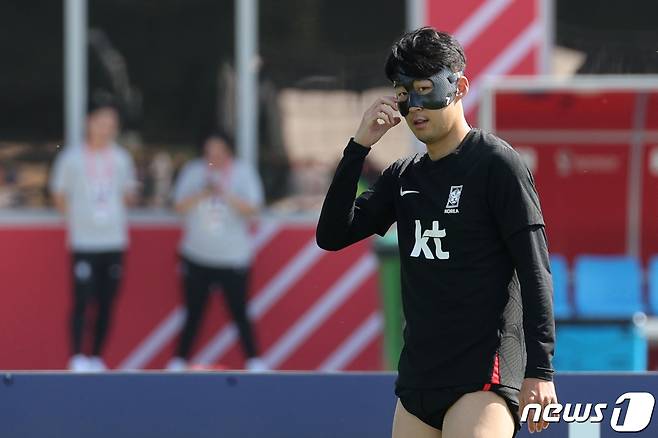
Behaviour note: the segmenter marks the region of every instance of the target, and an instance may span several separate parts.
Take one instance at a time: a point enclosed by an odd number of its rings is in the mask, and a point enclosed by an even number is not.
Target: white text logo
[[[655,403],[655,398],[651,393],[643,392],[629,392],[622,395],[616,400],[610,423],[611,428],[617,432],[640,432],[648,426],[651,420]],[[569,423],[582,423],[586,422],[601,423],[604,419],[604,413],[609,405],[605,403],[578,403],[574,404],[566,403],[565,405],[559,404],[549,404],[543,410],[540,404],[527,404],[522,412],[521,421],[526,422],[529,417],[530,411],[534,411],[530,420],[537,423],[540,419],[549,423],[556,423],[562,421]],[[626,408],[622,406],[628,400]],[[625,409],[625,416],[621,415]]]
[[[410,256],[419,258],[421,251],[426,259],[434,259],[436,254],[436,259],[444,260],[449,259],[449,252],[443,251],[440,238],[446,237],[446,229],[439,229],[439,221],[433,221],[432,228],[423,232],[420,220],[415,220],[415,243]],[[432,252],[428,244],[429,238],[433,238],[435,247],[435,256]]]

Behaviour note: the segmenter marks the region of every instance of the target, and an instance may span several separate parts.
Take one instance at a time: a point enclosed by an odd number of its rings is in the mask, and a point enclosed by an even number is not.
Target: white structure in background
[[[87,91],[88,84],[87,73],[87,0],[64,0],[64,51],[65,55],[64,70],[64,97],[65,131],[65,145],[80,145],[83,139],[84,123],[86,111]]]
[[[420,27],[426,24],[426,7],[425,0],[406,0],[406,30],[410,31]]]
[[[239,156],[256,166],[258,157],[258,136],[257,115],[258,83],[257,79],[258,69],[257,43],[258,39],[258,0],[235,0],[235,44],[237,79],[237,89],[235,106],[237,114],[236,144]],[[65,60],[64,65],[65,145],[78,145],[82,143],[88,90],[87,65],[88,25],[87,20],[88,0],[65,0],[63,13],[64,23],[64,44]]]
[[[259,143],[258,130],[258,71],[259,67],[258,46],[258,0],[235,0],[235,7],[236,12],[235,21],[236,86],[237,85],[235,106],[237,118],[236,144],[239,157],[257,168]]]
[[[496,104],[495,97],[497,92],[541,93],[565,91],[588,93],[611,91],[636,92],[634,113],[632,117],[633,125],[627,133],[618,131],[566,130],[550,130],[538,131],[530,129],[521,131],[506,131],[497,133],[514,142],[538,142],[589,143],[594,137],[604,143],[628,142],[630,146],[628,168],[627,196],[628,202],[626,224],[626,252],[628,256],[639,257],[641,248],[641,219],[642,205],[643,151],[645,140],[654,141],[655,133],[647,131],[646,122],[648,107],[648,93],[658,91],[658,75],[583,75],[572,77],[554,77],[548,76],[497,78],[491,78],[483,83],[479,111],[479,123],[481,128],[496,133]],[[569,157],[565,157],[563,167],[565,172],[569,172],[571,164]],[[609,167],[611,162],[597,163]]]
[[[427,24],[426,13],[427,9],[426,0],[406,0],[406,30],[409,31],[419,28]],[[421,152],[426,152],[425,144],[420,141],[409,131],[407,135],[408,135],[411,148],[412,151]]]

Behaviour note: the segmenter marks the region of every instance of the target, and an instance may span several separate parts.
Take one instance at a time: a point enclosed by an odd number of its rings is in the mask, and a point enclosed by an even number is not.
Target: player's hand
[[[537,423],[533,422],[531,416],[528,417],[528,429],[530,433],[540,432],[549,427],[550,423],[543,421],[543,410],[550,404],[557,403],[557,398],[553,382],[543,380],[535,378],[525,378],[519,396],[519,416],[521,416],[526,405],[531,404],[540,404],[542,407],[542,415]]]
[[[383,96],[376,101],[365,111],[360,125],[354,137],[354,141],[359,144],[366,147],[370,147],[376,143],[388,130],[400,123],[401,118],[397,112],[399,110],[394,96]]]
[[[213,188],[210,186],[205,186],[196,196],[196,197],[199,202],[212,197],[215,196],[215,192]]]
[[[226,193],[226,191],[223,185],[219,184],[212,187],[211,192],[212,195],[218,197],[224,197],[224,196]]]

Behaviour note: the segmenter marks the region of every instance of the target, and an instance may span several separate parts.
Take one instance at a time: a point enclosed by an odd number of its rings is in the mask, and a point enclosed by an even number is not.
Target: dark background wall
[[[658,0],[632,0],[628,1],[610,0],[557,0],[557,44],[583,51],[588,55],[586,61],[578,73],[591,74],[658,73],[658,26],[655,21],[658,16]]]
[[[233,61],[233,0],[89,0],[89,27],[102,31],[113,47],[123,58],[130,83],[138,98],[126,121],[130,128],[138,128],[146,142],[176,143],[193,141],[201,129],[213,123],[217,113],[218,71],[221,63]],[[376,3],[347,0],[279,0],[260,2],[260,51],[263,62],[262,75],[279,87],[344,88],[359,89],[386,84],[382,71],[382,64],[389,45],[404,29],[404,0],[381,0]],[[0,1],[0,140],[52,141],[62,137],[62,1],[48,0]],[[623,2],[608,0],[557,0],[557,36],[559,44],[588,52],[588,57],[581,73],[658,72],[658,35],[655,24],[658,2],[647,0]],[[90,54],[90,90],[112,89],[112,83],[96,52]]]
[[[126,123],[140,129],[146,142],[188,142],[196,138],[200,129],[213,121],[217,106],[218,71],[222,62],[233,62],[233,0],[144,0],[89,0],[89,26],[103,32],[114,48],[123,56],[131,84],[141,96],[143,117],[129,117]],[[387,47],[404,29],[404,0],[381,0],[375,13],[370,2],[305,0],[260,1],[260,52],[263,59],[263,75],[271,79],[277,87],[293,86],[366,88],[385,83],[382,66]],[[62,1],[44,0],[27,0],[19,2],[3,1],[0,8],[0,139],[37,141],[59,139],[62,135],[62,33]],[[93,49],[90,53],[90,90],[112,89],[110,78]]]

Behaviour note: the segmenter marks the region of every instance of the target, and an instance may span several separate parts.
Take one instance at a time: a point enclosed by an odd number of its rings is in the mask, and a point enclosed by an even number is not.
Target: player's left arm
[[[497,225],[515,265],[521,288],[524,332],[527,356],[527,362],[524,379],[520,395],[520,412],[529,403],[536,403],[544,406],[557,401],[555,390],[552,380],[553,376],[552,360],[554,352],[555,332],[552,297],[552,279],[550,270],[548,249],[543,217],[532,174],[517,153],[512,148],[504,148],[497,153],[492,161],[489,176],[490,202]],[[544,422],[535,423],[529,422],[528,426],[531,432],[540,431],[549,426]]]
[[[134,160],[130,154],[126,151],[122,151],[122,157],[124,165],[123,170],[122,180],[123,200],[126,207],[136,207],[139,201],[139,183],[137,179],[137,174]]]
[[[264,192],[262,183],[256,171],[246,166],[242,168],[241,188],[241,192],[237,194],[227,191],[225,197],[228,204],[244,217],[250,217],[256,215],[260,210],[264,201]]]
[[[511,236],[506,243],[514,261],[521,288],[525,339],[527,355],[527,362],[524,381],[519,396],[521,414],[528,403],[536,403],[545,406],[558,401],[552,380],[554,371],[551,363],[554,352],[555,332],[552,297],[552,284],[547,243],[544,227],[540,225],[533,225]],[[538,423],[528,422],[528,427],[531,432],[547,429],[549,423],[541,421]]]
[[[49,188],[52,194],[54,206],[61,214],[66,215],[68,210],[68,197],[72,187],[72,175],[70,163],[70,156],[67,151],[63,151],[58,154],[52,167],[49,184]]]

